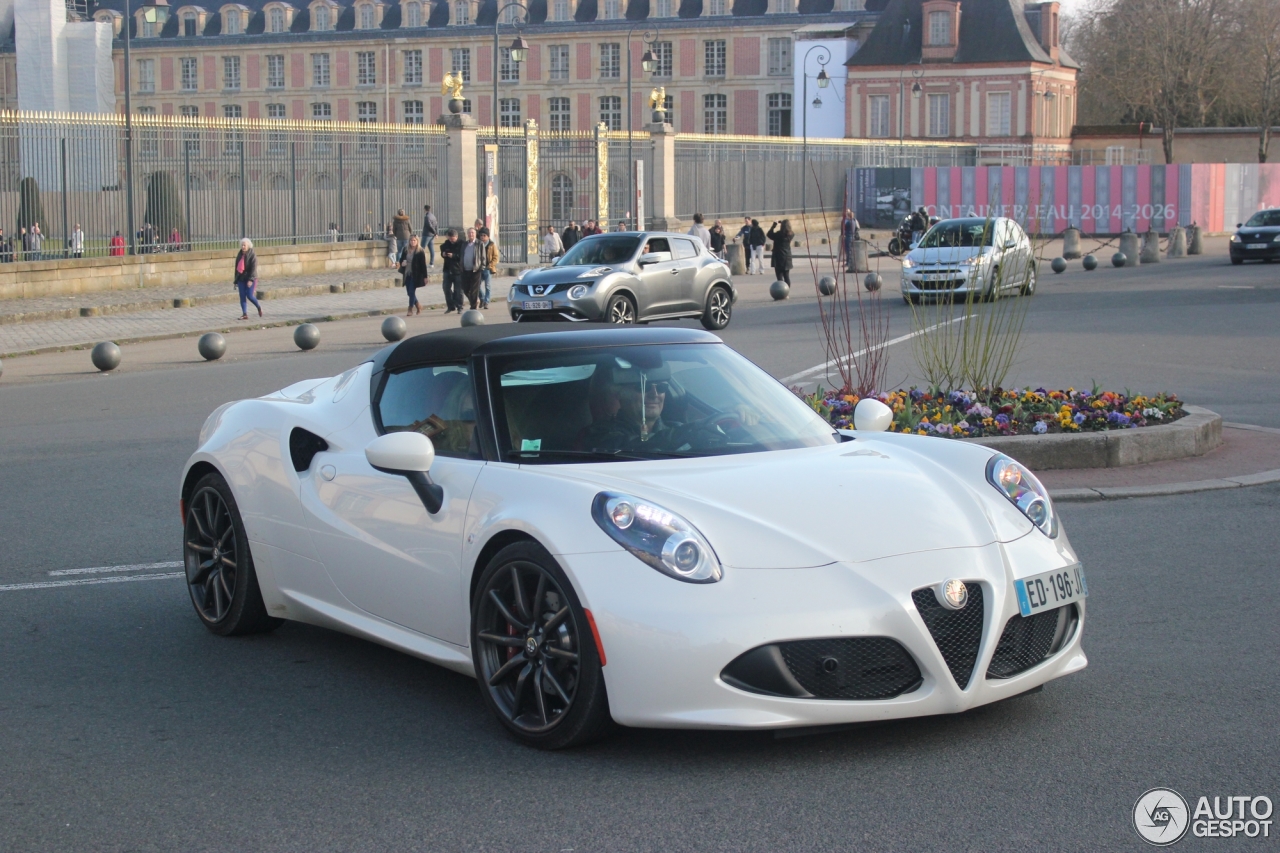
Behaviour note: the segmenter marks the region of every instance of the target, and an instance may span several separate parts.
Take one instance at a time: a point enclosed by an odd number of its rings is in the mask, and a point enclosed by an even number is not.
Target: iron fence
[[[494,218],[498,221],[497,233],[490,236],[497,244],[501,262],[511,264],[525,264],[528,257],[528,217],[527,202],[529,130],[524,128],[512,129],[503,128],[496,139],[492,127],[482,127],[477,133],[478,202],[482,209],[481,218],[491,225]],[[494,200],[492,209],[489,205],[490,189]]]
[[[539,133],[539,230],[544,233],[548,225],[561,231],[571,220],[581,225],[588,220],[598,219],[600,152],[598,141],[598,131],[565,131]]]
[[[608,137],[608,173],[608,220],[610,224],[622,223],[629,231],[650,226],[653,211],[654,188],[653,147],[649,133],[632,133],[629,146],[627,132],[611,132]],[[635,162],[642,163],[643,184],[640,188],[645,202],[645,222],[637,222],[631,193]]]

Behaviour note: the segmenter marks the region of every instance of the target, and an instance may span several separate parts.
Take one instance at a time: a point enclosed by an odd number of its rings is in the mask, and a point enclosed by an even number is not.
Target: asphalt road
[[[1280,802],[1276,713],[1280,629],[1273,613],[1279,487],[1264,487],[1168,498],[1061,506],[1066,527],[1090,574],[1089,668],[1030,696],[964,714],[784,740],[761,734],[629,731],[591,748],[548,755],[515,746],[485,712],[473,681],[360,640],[292,623],[266,637],[220,640],[200,627],[178,579],[0,592],[0,850],[885,850],[1143,850],[1129,820],[1133,802],[1147,788],[1167,784],[1188,797],[1264,794]],[[345,369],[365,348],[343,349],[0,387],[0,585],[51,580],[48,571],[179,559],[176,477],[205,415],[220,402]],[[1032,304],[1019,381],[1173,390],[1238,420],[1280,427],[1280,350],[1274,342],[1280,302],[1274,267],[1234,268],[1209,258],[1152,268],[1050,278]],[[725,338],[779,376],[823,362],[811,299],[742,305]],[[1277,839],[1223,841],[1186,838],[1178,849],[1275,849]],[[909,383],[915,370],[908,343],[895,346],[889,367]],[[891,337],[911,331],[910,311],[890,299]]]

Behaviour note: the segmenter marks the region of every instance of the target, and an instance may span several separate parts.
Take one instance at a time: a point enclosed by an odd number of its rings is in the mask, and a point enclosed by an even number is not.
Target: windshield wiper
[[[505,456],[510,459],[533,461],[543,457],[558,457],[574,459],[588,459],[598,461],[645,461],[646,457],[631,455],[621,450],[612,452],[604,451],[587,451],[552,449],[545,450],[509,450]]]

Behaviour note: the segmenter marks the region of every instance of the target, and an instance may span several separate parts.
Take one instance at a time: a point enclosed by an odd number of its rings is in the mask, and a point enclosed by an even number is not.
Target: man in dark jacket
[[[751,219],[748,235],[746,242],[750,251],[750,259],[748,267],[748,274],[758,275],[763,274],[764,266],[764,251],[767,241],[765,232],[757,219]]]
[[[581,231],[575,222],[571,221],[568,226],[564,229],[562,236],[562,242],[566,252],[582,238]]]
[[[393,218],[392,223],[392,227],[393,235],[397,242],[395,253],[395,257],[399,258],[408,244],[409,239],[412,235],[412,230],[409,218],[403,209],[399,209]]]
[[[435,266],[435,242],[438,232],[438,222],[436,216],[432,213],[430,205],[424,205],[424,216],[421,237],[422,246],[428,252],[431,267]]]
[[[446,233],[446,239],[439,249],[442,262],[442,283],[446,304],[446,314],[456,311],[461,312],[463,302],[462,281],[462,244],[455,229],[449,229]]]

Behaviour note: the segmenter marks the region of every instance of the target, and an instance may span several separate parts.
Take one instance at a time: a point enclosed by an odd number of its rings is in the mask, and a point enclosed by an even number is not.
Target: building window
[[[182,57],[180,60],[180,86],[182,91],[191,92],[196,91],[198,87],[198,60],[194,57]]]
[[[788,93],[776,93],[768,95],[766,100],[768,112],[768,136],[791,136],[792,116],[792,96]]]
[[[792,72],[792,41],[788,38],[770,38],[767,45],[768,55],[768,75],[773,76],[790,76]]]
[[[568,22],[571,18],[571,5],[570,0],[552,0],[551,19],[557,22]]]
[[[182,133],[183,147],[186,154],[199,154],[200,150],[200,140],[199,131],[195,130],[184,129]],[[198,117],[199,113],[199,108],[191,105],[183,105],[179,107],[179,114],[182,118],[193,119]]]
[[[603,0],[603,19],[608,20],[616,20],[622,18],[622,4],[621,0]]]
[[[314,133],[313,138],[313,152],[319,154],[326,154],[332,151],[332,135],[327,133]],[[332,117],[331,105],[326,102],[319,102],[311,104],[312,121],[330,121]]]
[[[223,110],[224,118],[233,119],[238,119],[242,117],[242,108],[238,105],[224,105]]]
[[[229,91],[238,91],[240,88],[240,56],[225,56],[223,59],[223,89]]]
[[[521,6],[511,5],[503,9],[501,23],[513,25],[517,23],[521,20]]]
[[[499,65],[499,71],[500,81],[505,82],[518,82],[520,78],[519,71],[519,63],[514,62],[511,57],[510,48],[500,48]]]
[[[728,14],[726,0],[709,0],[708,7],[708,16],[724,16]]]
[[[154,73],[155,63],[154,59],[142,59],[137,61],[138,69],[138,80],[137,91],[141,93],[150,93],[155,91],[155,78]]]
[[[330,84],[330,56],[326,53],[311,54],[312,64],[312,87],[323,87],[327,88]]]
[[[143,16],[140,37],[147,38],[155,37],[155,22],[147,19]]]
[[[930,12],[929,19],[929,45],[934,46],[948,46],[951,42],[951,16],[949,12],[943,11]]]
[[[520,100],[517,98],[504,98],[499,100],[500,122],[500,126],[504,128],[517,128],[521,126],[521,113]]]
[[[551,219],[557,221],[566,221],[572,217],[573,209],[573,180],[567,175],[562,173],[553,176],[551,184]]]
[[[873,138],[887,138],[891,136],[890,119],[890,97],[886,95],[869,96],[869,136]]]
[[[283,9],[279,7],[273,7],[269,13],[269,31],[274,34],[285,32],[285,13]]]
[[[266,72],[267,82],[266,84],[268,89],[282,89],[285,85],[285,72],[284,55],[267,55],[266,60]]]
[[[705,75],[709,77],[724,77],[726,72],[726,42],[722,40],[710,40],[704,42],[704,61]]]
[[[451,69],[454,74],[460,74],[464,82],[471,82],[470,48],[455,48],[450,50],[451,60]]]
[[[267,131],[267,151],[271,154],[284,154],[286,141],[285,134],[279,131]],[[280,121],[286,119],[286,108],[284,104],[272,103],[266,105],[268,119]]]
[[[950,133],[949,125],[950,109],[950,101],[949,94],[931,94],[927,95],[928,103],[928,137],[947,137]]]
[[[237,35],[241,33],[241,19],[239,10],[232,10],[223,14],[223,35]]]
[[[357,61],[357,85],[363,86],[376,85],[377,81],[376,68],[376,53],[372,51],[362,51],[356,53]]]
[[[865,8],[863,0],[836,0],[833,11],[840,12],[864,11]]]
[[[361,101],[357,103],[357,119],[358,123],[372,123],[377,121],[377,103],[373,101]]]
[[[284,104],[271,103],[273,104],[267,104],[267,118],[271,119],[282,120],[286,119],[286,108]]]
[[[652,7],[654,11],[652,16],[656,18],[669,18],[673,16],[672,12],[673,6],[673,0],[653,0]]]
[[[196,37],[198,21],[195,14],[188,14],[183,16],[182,22],[183,28],[182,33],[184,37]]]
[[[600,56],[600,78],[605,79],[620,79],[621,46],[616,43],[599,44]]]
[[[470,4],[465,0],[454,3],[454,23],[457,25],[470,25]]]
[[[571,131],[570,99],[565,97],[550,97],[549,102],[549,130],[554,131]]]
[[[466,114],[472,114],[472,103],[470,99],[463,99],[463,103],[462,112]]]
[[[159,138],[156,129],[144,126],[139,132],[138,136],[139,142],[139,153],[143,156],[157,156],[159,152]],[[139,107],[137,113],[141,116],[156,116],[156,109],[152,107]]]
[[[199,114],[199,108],[196,106],[184,105],[179,107],[179,116],[186,118],[196,118]]]
[[[709,94],[703,96],[704,114],[704,134],[726,134],[728,129],[727,114],[727,96],[722,94]]]
[[[655,69],[653,73],[654,77],[671,77],[673,68],[673,47],[672,42],[667,41],[654,43],[652,48],[656,62]]]
[[[421,49],[403,50],[403,83],[410,85],[420,85],[423,81],[423,54]]]
[[[316,6],[313,15],[313,29],[317,31],[328,31],[332,29],[331,20],[331,9],[326,5]]]
[[[549,49],[550,57],[550,80],[567,80],[569,76],[569,45],[551,45]]]
[[[618,96],[604,96],[599,99],[600,107],[600,122],[606,125],[608,129],[614,131],[621,130],[622,124],[622,99]]]
[[[359,10],[359,28],[367,30],[375,28],[375,10],[373,4],[363,4]]]
[[[403,102],[403,120],[405,124],[424,124],[424,113],[423,102],[419,100],[410,100]]]
[[[405,26],[412,28],[422,27],[422,9],[420,4],[416,2],[411,2],[405,5]]]
[[[224,138],[224,154],[237,154],[243,150],[243,131],[237,129],[228,130]],[[227,119],[240,119],[243,111],[239,105],[223,105],[223,116]]]
[[[993,92],[987,94],[987,135],[994,137],[1006,137],[1011,135],[1011,92]]]
[[[332,113],[331,106],[328,102],[321,103],[312,103],[312,119],[318,121],[327,121],[332,119]]]

